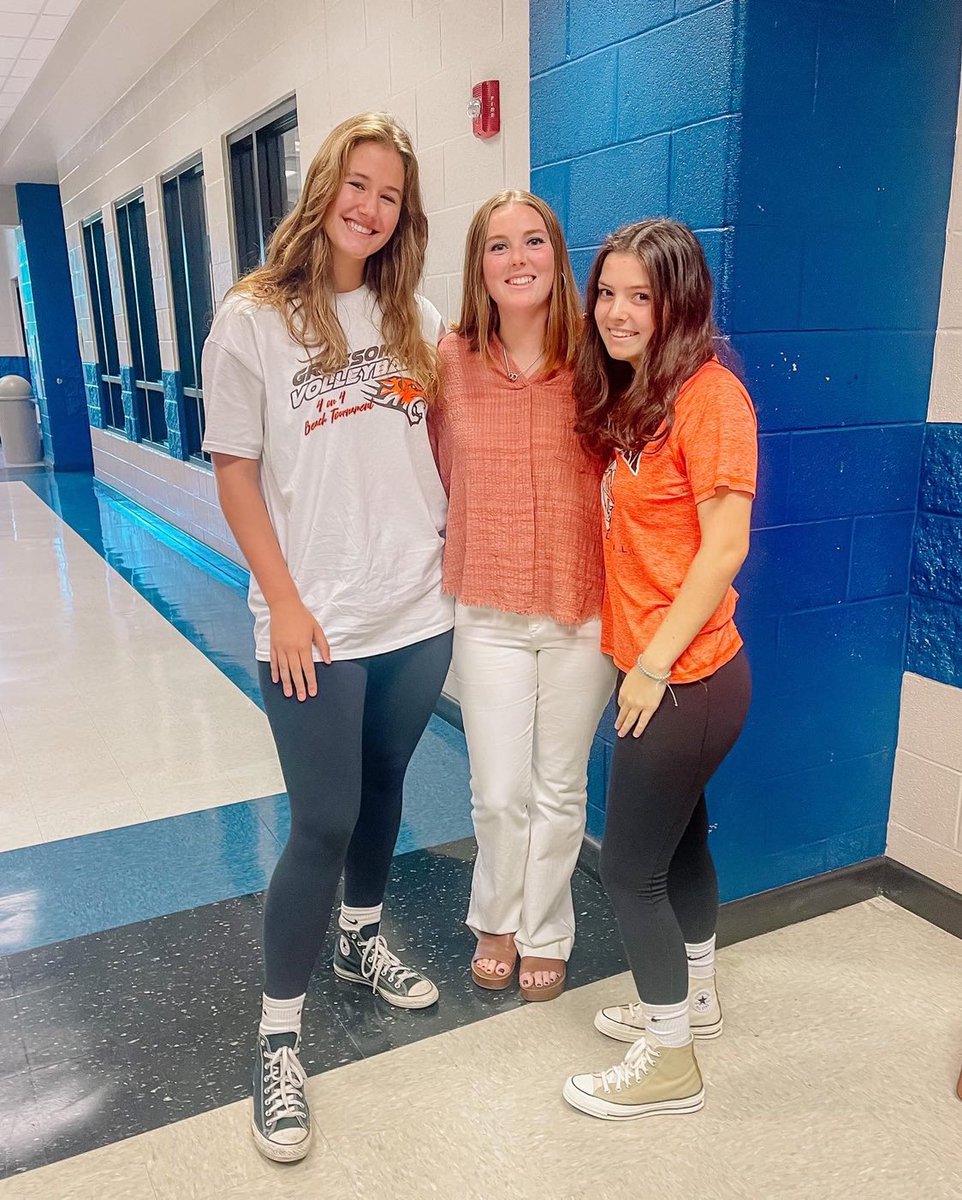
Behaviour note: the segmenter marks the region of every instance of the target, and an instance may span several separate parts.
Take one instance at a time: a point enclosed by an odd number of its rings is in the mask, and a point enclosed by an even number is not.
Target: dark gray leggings
[[[318,694],[303,701],[285,697],[281,685],[272,683],[269,663],[258,662],[260,685],[291,805],[291,830],[287,844],[275,868],[266,897],[264,920],[265,992],[275,1000],[303,995],[328,928],[337,886],[343,869],[345,904],[372,908],[382,901],[400,823],[403,779],[409,762],[438,699],[450,660],[452,633],[448,632],[382,655],[317,666]]]
[[[748,711],[751,688],[749,664],[743,651],[707,679],[674,687],[678,708],[667,693],[641,737],[616,738],[610,774],[605,831],[601,852],[601,876],[614,908],[626,954],[641,1000],[654,1005],[679,1004],[687,998],[688,978],[685,944],[707,941],[715,932],[718,908],[717,879],[708,844],[708,818],[704,788],[738,738]]]

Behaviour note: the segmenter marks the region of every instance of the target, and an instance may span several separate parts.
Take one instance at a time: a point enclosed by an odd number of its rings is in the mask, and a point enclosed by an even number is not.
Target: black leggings
[[[450,662],[452,634],[448,632],[381,655],[317,666],[318,694],[303,701],[285,697],[281,685],[272,683],[269,663],[258,662],[260,685],[290,800],[292,831],[274,871],[266,897],[264,919],[265,992],[275,1000],[303,995],[328,928],[337,886],[343,868],[345,904],[370,908],[382,902],[400,823],[403,779],[409,762],[436,703]]]
[[[601,853],[601,875],[615,911],[621,935],[640,999],[654,1005],[679,1004],[687,998],[688,976],[685,943],[705,942],[714,935],[718,909],[717,878],[708,845],[708,818],[704,788],[738,738],[748,710],[751,688],[749,666],[743,651],[733,659],[707,679],[674,687],[678,708],[667,693],[640,739],[630,735],[616,740],[611,767],[604,838]]]

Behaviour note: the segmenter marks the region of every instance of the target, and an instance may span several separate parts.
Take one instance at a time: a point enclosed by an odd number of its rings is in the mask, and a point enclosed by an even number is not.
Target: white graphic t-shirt
[[[259,460],[262,491],[282,552],[301,599],[324,629],[334,659],[364,657],[403,647],[452,628],[452,600],[441,593],[441,562],[447,505],[428,439],[425,400],[420,383],[386,353],[379,330],[379,311],[373,294],[364,287],[336,297],[336,310],[349,347],[347,364],[333,373],[311,366],[305,351],[290,338],[280,312],[240,296],[229,297],[218,310],[204,348],[202,365],[206,416],[205,450]],[[269,609],[252,574],[248,600],[255,619],[256,658],[270,659]],[[443,322],[435,307],[419,296],[424,339],[435,344]]]

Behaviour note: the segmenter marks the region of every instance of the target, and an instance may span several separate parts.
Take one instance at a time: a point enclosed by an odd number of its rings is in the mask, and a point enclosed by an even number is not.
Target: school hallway
[[[598,881],[581,869],[574,878],[579,934],[566,995],[547,1005],[523,1005],[516,992],[482,993],[469,980],[472,939],[462,924],[473,854],[466,755],[461,731],[434,716],[412,763],[387,910],[390,939],[439,984],[441,1003],[425,1012],[400,1012],[319,966],[307,1000],[304,1055],[316,1128],[314,1148],[305,1163],[284,1167],[262,1161],[249,1141],[249,1075],[259,999],[259,929],[263,891],[286,832],[283,787],[253,680],[240,573],[87,475],[7,469],[0,479],[0,775],[4,799],[0,829],[0,1200],[255,1200],[260,1197],[514,1197],[817,1198],[956,1197],[962,1188],[955,1076],[962,1059],[962,942],[883,896],[793,923],[791,913],[725,910],[719,978],[726,1025],[721,1039],[697,1045],[709,1095],[701,1114],[616,1123],[593,1120],[568,1108],[559,1092],[566,1074],[611,1066],[625,1050],[592,1028],[594,1010],[632,994],[609,908]]]

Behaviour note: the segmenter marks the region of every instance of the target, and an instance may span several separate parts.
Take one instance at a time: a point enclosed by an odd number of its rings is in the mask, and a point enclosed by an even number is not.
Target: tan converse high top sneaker
[[[583,1074],[570,1077],[564,1085],[563,1097],[573,1107],[589,1115],[610,1120],[635,1119],[650,1115],[693,1113],[704,1107],[705,1090],[691,1042],[680,1048],[665,1047],[650,1039],[638,1043],[631,1049],[623,1062],[599,1074]]]

